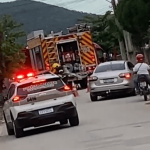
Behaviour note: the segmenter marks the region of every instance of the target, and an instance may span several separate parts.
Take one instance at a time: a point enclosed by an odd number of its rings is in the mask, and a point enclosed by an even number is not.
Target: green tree
[[[148,39],[148,32],[149,25],[148,23],[150,19],[150,1],[148,0],[121,0],[116,8],[115,12],[115,16],[116,16],[119,22],[123,28],[125,30],[131,33],[132,34],[132,38],[134,45],[136,45],[141,46],[145,44],[145,43]]]
[[[22,25],[22,24],[15,22],[10,16],[4,15],[4,16],[0,18],[0,94],[2,91],[2,87],[3,79],[6,78],[11,78],[14,73],[19,69],[23,67],[23,63],[25,59],[25,56],[23,52],[22,51],[23,45],[20,44],[16,41],[20,38],[26,35],[25,34],[20,28]]]

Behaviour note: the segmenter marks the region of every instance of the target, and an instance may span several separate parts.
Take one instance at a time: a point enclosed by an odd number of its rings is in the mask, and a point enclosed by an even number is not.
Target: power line
[[[1,9],[2,10],[10,9],[10,8],[16,8],[16,7],[20,7],[20,6],[27,6],[27,5],[32,5],[33,4],[33,2],[26,2],[24,4],[18,4],[18,5],[16,4],[16,5],[10,7],[6,7]],[[73,0],[70,2],[71,5],[73,5],[73,7],[72,8],[67,8],[67,9],[71,9],[76,11],[74,8],[75,6],[79,5],[79,3],[86,1],[86,0]],[[107,7],[107,5],[104,5],[103,8],[100,9],[98,8],[96,10],[94,9],[92,11],[95,10],[94,13],[99,12],[100,13],[101,10],[103,12],[103,9],[105,9]],[[43,3],[44,3],[43,1],[45,1],[45,0],[42,0]],[[61,3],[61,4],[65,4],[65,3]],[[66,2],[67,4],[69,3]],[[91,3],[93,3],[92,1]],[[88,5],[87,3],[86,5]],[[76,2],[77,2],[77,3]],[[60,3],[59,3],[60,4]],[[76,4],[75,4],[76,3]],[[47,7],[47,6],[46,7]],[[79,11],[80,12],[80,11]],[[106,12],[106,11],[105,11]],[[87,13],[87,12],[86,12]]]

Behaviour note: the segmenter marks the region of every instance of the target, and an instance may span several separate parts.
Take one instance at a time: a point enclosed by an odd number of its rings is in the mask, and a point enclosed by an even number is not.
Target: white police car
[[[65,85],[63,81],[57,75],[48,73],[49,74],[43,74],[35,76],[34,77],[32,73],[29,73],[25,76],[29,78],[24,78],[24,75],[19,75],[16,77],[20,80],[11,83],[8,93],[7,98],[5,101],[3,109],[4,117],[6,124],[8,135],[12,135],[15,134],[16,138],[22,137],[24,132],[29,129],[33,129],[37,127],[40,127],[54,123],[59,121],[61,125],[62,124],[67,124],[69,119],[69,122],[71,126],[75,126],[79,125],[79,120],[73,93],[69,86]]]

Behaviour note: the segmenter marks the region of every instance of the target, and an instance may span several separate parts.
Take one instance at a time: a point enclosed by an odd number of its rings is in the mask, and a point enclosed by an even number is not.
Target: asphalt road
[[[17,139],[13,136],[7,136],[5,124],[0,124],[0,149],[3,150],[28,150],[47,150],[51,149],[56,150],[142,150],[148,150],[150,147],[150,105],[145,103],[142,97],[139,96],[133,97],[113,98],[108,100],[103,100],[96,102],[91,102],[88,95],[85,91],[80,91],[80,97],[77,98],[78,109],[80,120],[80,125],[76,127],[53,125],[53,126],[28,132],[27,132],[25,137]]]

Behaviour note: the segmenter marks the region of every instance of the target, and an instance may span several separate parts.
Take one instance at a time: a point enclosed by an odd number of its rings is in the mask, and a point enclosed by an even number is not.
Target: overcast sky
[[[107,11],[112,9],[108,7],[112,5],[111,4],[105,0],[35,0],[38,1],[43,2],[45,3],[54,5],[59,6],[70,9],[71,10],[81,11],[84,12],[98,14],[103,14]],[[15,0],[0,0],[0,2],[10,2]],[[110,1],[112,0],[108,0]]]

